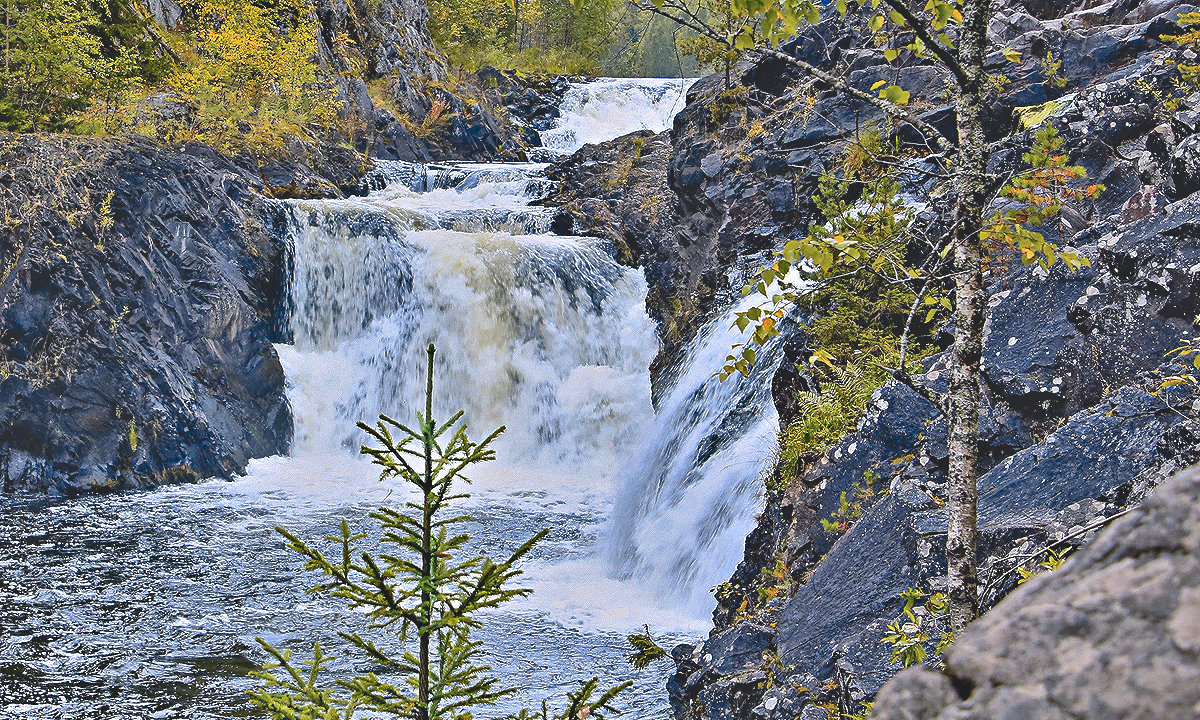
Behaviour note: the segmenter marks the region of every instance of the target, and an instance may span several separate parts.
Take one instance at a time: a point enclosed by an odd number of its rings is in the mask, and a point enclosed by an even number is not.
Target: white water
[[[723,382],[713,374],[723,366],[733,344],[744,341],[744,336],[731,326],[735,311],[745,309],[759,300],[752,295],[708,325],[688,349],[685,362],[671,391],[665,395],[651,431],[640,447],[636,461],[626,474],[605,535],[605,551],[616,576],[663,594],[674,593],[693,613],[710,612],[714,604],[710,587],[727,579],[741,558],[745,541],[761,508],[762,476],[773,464],[777,447],[778,417],[771,395],[771,378],[781,359],[779,343],[773,343],[761,352],[749,379],[736,374]]]
[[[696,79],[662,79],[656,80],[613,78],[607,78],[574,85],[563,98],[560,117],[553,127],[541,133],[542,143],[555,155],[567,155],[589,144],[599,143],[639,130],[649,130],[657,133],[669,129],[676,114],[685,107],[687,91]]]
[[[254,461],[244,478],[25,508],[0,536],[0,565],[21,568],[10,615],[12,646],[0,645],[13,664],[23,717],[226,717],[238,715],[249,679],[219,668],[261,660],[253,639],[258,634],[301,652],[315,638],[340,655],[336,631],[355,627],[335,603],[305,597],[297,580],[298,565],[271,530],[277,523],[313,540],[328,534],[342,516],[362,528],[372,507],[402,502],[356,452],[361,436],[353,424],[384,412],[409,421],[421,396],[425,345],[438,344],[436,414],[463,409],[476,437],[506,423],[497,461],[473,474],[471,532],[480,548],[496,554],[547,526],[552,536],[531,557],[522,582],[536,593],[490,618],[480,638],[499,652],[501,683],[522,686],[518,702],[535,703],[595,674],[638,681],[624,704],[638,720],[666,717],[661,668],[636,674],[622,663],[625,634],[647,623],[667,642],[703,634],[714,602],[708,589],[731,575],[760,504],[759,472],[771,461],[776,422],[768,385],[776,358],[766,352],[754,377],[721,384],[712,377],[737,338],[728,315],[718,318],[695,342],[657,416],[651,408],[648,367],[658,350],[643,272],[618,265],[600,240],[549,235],[549,211],[530,204],[547,189],[540,165],[451,165],[430,167],[385,163],[372,181],[380,190],[362,198],[285,205],[294,251],[290,311],[291,344],[278,346],[296,426],[291,455]],[[582,84],[573,90],[555,141],[564,150],[638,129],[666,127],[687,82],[613,80]]]

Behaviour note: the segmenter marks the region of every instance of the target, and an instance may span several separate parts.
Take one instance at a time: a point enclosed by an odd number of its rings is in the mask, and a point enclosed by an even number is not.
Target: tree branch
[[[914,33],[925,45],[954,75],[961,87],[969,83],[969,77],[955,56],[944,46],[933,37],[929,30],[919,18],[913,13],[904,0],[882,0],[903,18]]]
[[[839,77],[791,55],[771,47],[756,46],[746,52],[760,56],[780,60],[802,70],[810,76],[854,98],[880,109],[885,114],[897,120],[911,125],[933,139],[940,149],[951,152],[954,148],[952,142],[933,126],[901,106],[850,85],[846,78]],[[681,17],[671,14],[666,8],[679,7],[671,3],[660,8],[652,4],[639,3],[640,7],[691,29],[711,39],[729,46],[729,40],[701,21]],[[683,7],[682,12],[692,13]]]

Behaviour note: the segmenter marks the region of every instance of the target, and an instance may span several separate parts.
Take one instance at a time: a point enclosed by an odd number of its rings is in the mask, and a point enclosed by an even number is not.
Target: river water
[[[372,508],[403,503],[403,490],[383,484],[355,451],[361,438],[353,423],[384,412],[408,420],[420,400],[425,344],[438,344],[436,415],[463,409],[476,436],[506,423],[497,461],[475,472],[467,506],[474,546],[496,556],[545,527],[551,533],[525,563],[522,583],[535,594],[489,615],[479,635],[502,682],[521,691],[487,718],[557,697],[592,675],[636,682],[620,703],[632,719],[666,718],[665,665],[637,672],[624,662],[626,634],[648,623],[665,645],[703,636],[714,601],[708,589],[730,575],[761,502],[759,474],[770,463],[777,423],[769,395],[770,353],[754,378],[718,383],[713,377],[733,341],[728,315],[715,319],[691,347],[657,413],[651,407],[648,368],[658,349],[643,272],[619,265],[599,239],[551,235],[549,212],[531,204],[548,190],[541,164],[453,164],[425,167],[392,163],[380,168],[376,191],[363,198],[282,204],[291,251],[290,343],[278,346],[296,426],[290,454],[253,461],[245,476],[140,492],[72,499],[4,499],[0,546],[0,718],[233,718],[251,715],[243,694],[256,683],[245,674],[263,660],[256,636],[304,655],[315,639],[335,657],[345,646],[336,633],[362,627],[361,617],[323,598],[304,594],[308,579],[273,529],[277,524],[317,542],[346,517],[354,528],[367,529]],[[663,130],[684,101],[680,81],[614,79],[576,85],[564,100],[562,119],[545,137],[549,152],[557,155],[643,127]],[[343,677],[365,668],[339,660],[334,671]]]

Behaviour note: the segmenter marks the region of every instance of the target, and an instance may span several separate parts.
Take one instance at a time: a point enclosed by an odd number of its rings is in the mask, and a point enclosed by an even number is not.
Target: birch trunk
[[[986,82],[987,29],[992,13],[991,0],[968,0],[963,7],[963,23],[958,56],[966,77],[960,88],[957,111],[957,125],[960,148],[955,162],[956,202],[954,211],[955,337],[951,377],[949,386],[948,445],[949,464],[947,562],[951,629],[958,631],[975,619],[978,609],[977,546],[977,518],[982,342],[987,299],[982,270],[983,250],[980,234],[987,205],[987,148],[981,116]]]

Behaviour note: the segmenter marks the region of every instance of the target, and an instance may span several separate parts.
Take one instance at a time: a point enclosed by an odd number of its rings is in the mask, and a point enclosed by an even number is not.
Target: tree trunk
[[[987,205],[987,169],[988,151],[982,124],[983,97],[986,80],[987,29],[992,12],[990,0],[969,0],[963,7],[963,23],[958,56],[968,79],[961,84],[957,106],[957,123],[959,146],[955,167],[956,201],[954,212],[955,334],[952,371],[949,386],[949,448],[948,528],[946,552],[951,629],[958,632],[975,618],[978,612],[977,541],[977,513],[982,344],[987,298],[982,269],[983,249],[980,234]]]
[[[418,720],[429,720],[431,661],[430,643],[431,639],[430,627],[433,620],[433,613],[431,593],[433,566],[432,535],[433,453],[433,422],[432,413],[434,345],[430,344],[428,348],[427,392],[424,422],[430,427],[425,433],[423,453],[424,467],[422,488],[423,492],[422,563],[421,619],[425,627],[419,627]]]

